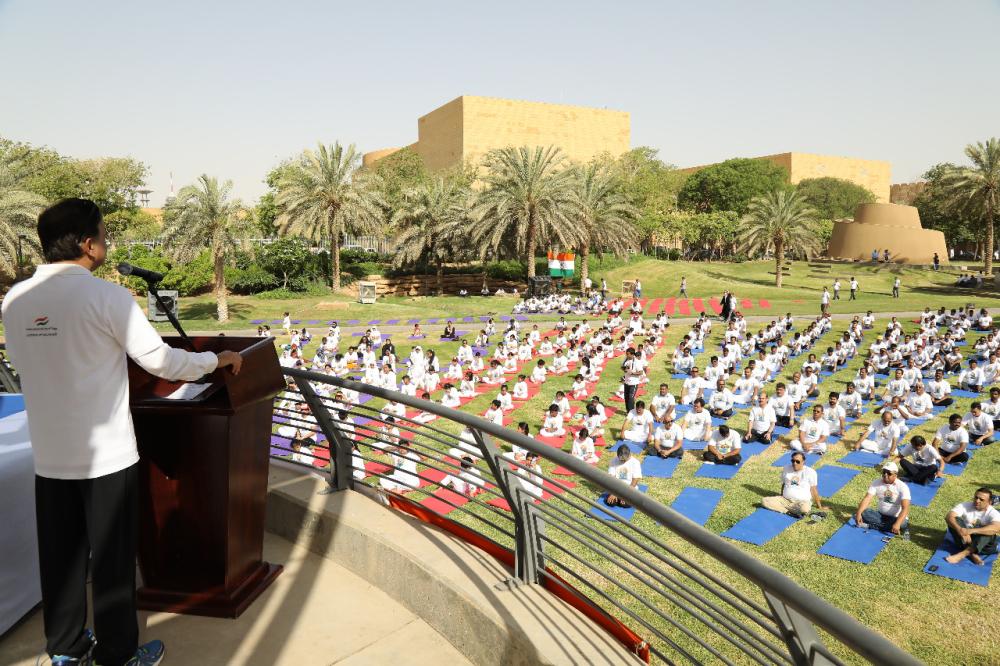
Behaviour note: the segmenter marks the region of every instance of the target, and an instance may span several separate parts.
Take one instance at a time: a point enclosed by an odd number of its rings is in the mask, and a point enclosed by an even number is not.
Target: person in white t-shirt
[[[977,446],[981,446],[991,444],[993,440],[994,430],[992,418],[982,410],[982,403],[977,401],[972,403],[970,407],[970,412],[963,417],[962,424],[969,433],[970,444]]]
[[[992,387],[990,390],[990,399],[982,403],[982,410],[992,419],[994,431],[1000,430],[1000,387]]]
[[[594,441],[591,437],[587,428],[583,427],[578,431],[573,440],[571,453],[575,457],[588,464],[596,464],[600,461],[600,456],[596,454]]]
[[[911,495],[908,486],[898,479],[898,466],[893,462],[887,462],[882,467],[880,479],[873,481],[861,501],[855,513],[855,522],[859,528],[871,527],[880,531],[896,534],[907,532]],[[871,507],[874,498],[876,505]]]
[[[847,418],[855,418],[860,417],[863,407],[861,397],[857,392],[853,383],[847,383],[845,392],[840,398],[838,404],[844,411]]]
[[[709,413],[713,416],[721,418],[728,418],[733,415],[734,395],[727,387],[725,380],[719,378],[716,383],[715,390],[710,397],[707,405]]]
[[[828,398],[828,403],[823,409],[823,418],[827,422],[831,436],[843,435],[846,429],[846,414],[843,408],[839,405],[840,395],[837,391],[831,391]]]
[[[674,396],[669,392],[667,383],[662,383],[659,387],[659,392],[651,400],[650,410],[653,414],[655,420],[662,423],[669,414],[672,420],[676,406],[676,402]]]
[[[693,402],[691,410],[682,418],[682,425],[684,433],[684,438],[691,441],[707,441],[711,435],[711,416],[704,407],[704,399],[698,398]]]
[[[891,411],[884,411],[878,420],[872,423],[855,445],[854,450],[861,449],[887,457],[895,454],[899,439],[901,435],[899,427],[894,421]]]
[[[485,482],[480,471],[474,465],[474,461],[472,457],[467,456],[462,458],[460,463],[461,471],[458,475],[448,475],[439,483],[443,487],[449,487],[457,493],[469,497],[473,497],[482,492],[485,486]]]
[[[958,381],[961,388],[978,394],[982,389],[984,384],[984,377],[983,372],[979,367],[976,359],[970,359],[968,368],[961,372]]]
[[[799,425],[799,436],[791,441],[790,446],[795,450],[810,453],[825,453],[827,446],[827,440],[829,436],[829,426],[823,418],[823,407],[819,405],[813,405],[811,417],[804,418]]]
[[[899,448],[899,463],[902,468],[902,476],[906,478],[908,482],[924,485],[943,475],[944,463],[938,451],[932,446],[928,446],[925,437],[918,435],[912,436],[909,443]],[[912,461],[906,458],[912,456]]]
[[[636,401],[634,409],[629,412],[626,416],[622,428],[622,438],[630,441],[646,443],[651,442],[655,423],[655,419],[650,411],[645,409],[645,402],[641,400]]]
[[[549,408],[542,427],[538,434],[545,437],[560,437],[565,435],[564,420],[557,405],[551,404]]]
[[[967,450],[970,439],[968,431],[962,424],[962,417],[957,413],[949,416],[948,425],[941,427],[936,433],[932,445],[937,448],[945,463],[959,464],[967,462],[969,458]]]
[[[417,465],[421,459],[419,455],[409,449],[409,442],[404,439],[399,439],[398,444],[390,453],[394,469],[389,477],[380,478],[380,484],[383,489],[390,492],[403,493],[410,491],[419,487],[420,481],[417,471]]]
[[[776,416],[776,425],[788,428],[792,427],[793,417],[793,403],[786,391],[786,386],[782,381],[775,385],[775,395],[769,399],[769,404]]]
[[[751,408],[748,418],[748,429],[743,441],[754,441],[766,444],[772,444],[773,431],[777,422],[777,416],[766,393],[762,391],[759,396],[759,404]]]
[[[660,428],[654,430],[652,446],[650,448],[651,454],[663,458],[681,458],[683,455],[683,432],[679,425],[674,422],[672,413],[665,416]]]
[[[922,383],[917,383],[914,388],[914,391],[907,396],[904,404],[905,408],[913,418],[928,419],[933,416],[933,402],[930,396],[926,391]]]
[[[951,564],[957,564],[967,557],[975,564],[980,565],[984,563],[982,556],[997,552],[998,536],[1000,532],[1000,513],[992,506],[993,494],[988,488],[982,487],[975,491],[972,501],[957,504],[946,516],[946,524],[951,535],[960,550],[944,559]]]
[[[702,456],[704,461],[715,464],[730,465],[738,465],[741,461],[741,439],[738,433],[730,429],[726,424],[718,426],[717,432],[713,433]]]
[[[926,384],[926,390],[930,395],[935,406],[947,406],[952,404],[954,399],[950,396],[951,390],[950,384],[945,380],[941,368],[935,371],[934,379]]]
[[[690,404],[696,399],[703,397],[704,389],[704,383],[699,374],[699,368],[696,366],[691,369],[689,377],[684,380],[682,390],[681,402],[686,405]]]
[[[800,517],[807,515],[811,512],[813,501],[819,511],[825,510],[818,492],[818,477],[816,471],[805,464],[805,453],[794,451],[791,456],[791,463],[783,467],[781,473],[782,486],[781,495],[764,497],[762,501],[762,507],[776,512]]]
[[[624,443],[616,450],[616,456],[609,466],[608,473],[613,477],[629,485],[634,489],[638,487],[639,481],[642,477],[641,465],[639,460],[631,455],[630,449]],[[628,501],[609,493],[605,500],[607,506],[632,507]]]

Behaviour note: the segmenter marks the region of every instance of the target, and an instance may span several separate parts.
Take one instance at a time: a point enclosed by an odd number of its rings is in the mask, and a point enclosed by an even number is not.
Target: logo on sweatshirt
[[[58,335],[58,327],[50,325],[50,318],[45,315],[41,315],[34,318],[32,325],[26,327],[26,337],[48,337]]]

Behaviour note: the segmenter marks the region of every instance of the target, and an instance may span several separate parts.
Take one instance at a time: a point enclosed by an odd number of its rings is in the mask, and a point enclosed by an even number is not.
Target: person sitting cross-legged
[[[811,417],[803,418],[800,424],[798,437],[790,441],[790,446],[795,450],[810,453],[825,453],[827,448],[827,440],[829,436],[829,427],[823,416],[823,406],[814,404]]]
[[[724,424],[719,426],[717,430],[709,439],[706,450],[703,454],[703,460],[715,464],[738,465],[742,459],[740,451],[741,447],[741,439],[738,433],[732,430]]]
[[[766,393],[762,391],[759,395],[759,404],[751,408],[748,418],[748,429],[743,439],[747,442],[754,441],[769,445],[772,441],[773,432],[777,422],[777,417],[774,410],[769,403],[769,399]]]
[[[898,479],[898,466],[893,462],[888,462],[883,465],[880,478],[872,482],[857,509],[854,516],[857,526],[863,528],[868,527],[895,534],[907,532],[911,496],[908,486]],[[877,502],[875,507],[870,507],[873,499]]]
[[[969,434],[970,444],[977,446],[984,446],[992,443],[994,434],[993,419],[983,411],[981,402],[976,401],[971,404],[970,408],[970,412],[963,417],[962,424],[967,430]]]
[[[609,474],[620,481],[629,485],[634,489],[638,487],[639,481],[642,477],[641,465],[638,458],[633,457],[627,445],[622,444],[617,449],[616,456],[611,462],[608,469]],[[632,507],[628,501],[618,497],[610,492],[605,501],[608,506],[617,506],[625,508]]]
[[[898,453],[904,477],[910,482],[925,485],[934,479],[943,475],[944,463],[939,452],[932,446],[928,446],[925,437],[918,435],[912,436],[909,443],[899,448]],[[906,458],[912,456],[912,461]]]
[[[968,431],[962,424],[962,417],[956,413],[949,416],[948,425],[942,427],[936,432],[933,444],[938,450],[945,463],[961,464],[968,461],[969,457],[967,450],[970,439]]]
[[[654,430],[652,443],[650,447],[651,454],[663,458],[679,458],[683,456],[683,431],[679,425],[675,423],[672,414],[668,414],[663,418],[662,427]]]
[[[961,550],[945,558],[948,563],[957,564],[967,557],[976,565],[984,565],[983,556],[997,552],[998,538],[1000,534],[1000,513],[992,506],[993,494],[989,489],[982,487],[975,491],[972,501],[957,504],[946,516],[945,520],[949,531]]]
[[[781,472],[782,486],[781,495],[764,497],[762,501],[762,506],[769,510],[800,517],[807,515],[811,512],[813,501],[819,511],[825,510],[818,492],[818,477],[816,471],[805,464],[805,454],[796,450],[791,456],[791,463],[783,468]]]

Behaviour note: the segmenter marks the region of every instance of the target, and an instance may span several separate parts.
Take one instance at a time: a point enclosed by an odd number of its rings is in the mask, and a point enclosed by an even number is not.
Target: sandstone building
[[[850,181],[869,189],[876,197],[878,203],[890,203],[891,167],[890,162],[792,152],[778,154],[758,157],[753,159],[767,160],[785,168],[789,175],[790,182],[794,184],[805,179],[827,177],[832,177]],[[684,173],[692,173],[711,165],[704,165],[680,169]]]
[[[558,146],[572,160],[584,162],[605,151],[615,157],[630,149],[630,115],[626,112],[567,105],[532,102],[477,96],[461,96],[432,111],[418,119],[418,140],[408,147],[421,156],[429,170],[438,170],[477,160],[492,149],[514,146]],[[401,149],[390,148],[366,153],[362,163],[366,166]]]
[[[886,203],[859,204],[852,221],[841,221],[835,222],[827,253],[830,258],[870,261],[872,250],[878,250],[880,254],[888,248],[892,262],[906,264],[931,264],[936,252],[942,263],[947,263],[948,257],[944,234],[940,231],[923,229],[917,208],[911,206]]]

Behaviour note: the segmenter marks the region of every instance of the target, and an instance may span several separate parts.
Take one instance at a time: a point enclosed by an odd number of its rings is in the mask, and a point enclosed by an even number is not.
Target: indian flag
[[[549,251],[547,255],[550,274],[551,277],[570,277],[574,275],[575,253],[571,252],[557,252]]]

